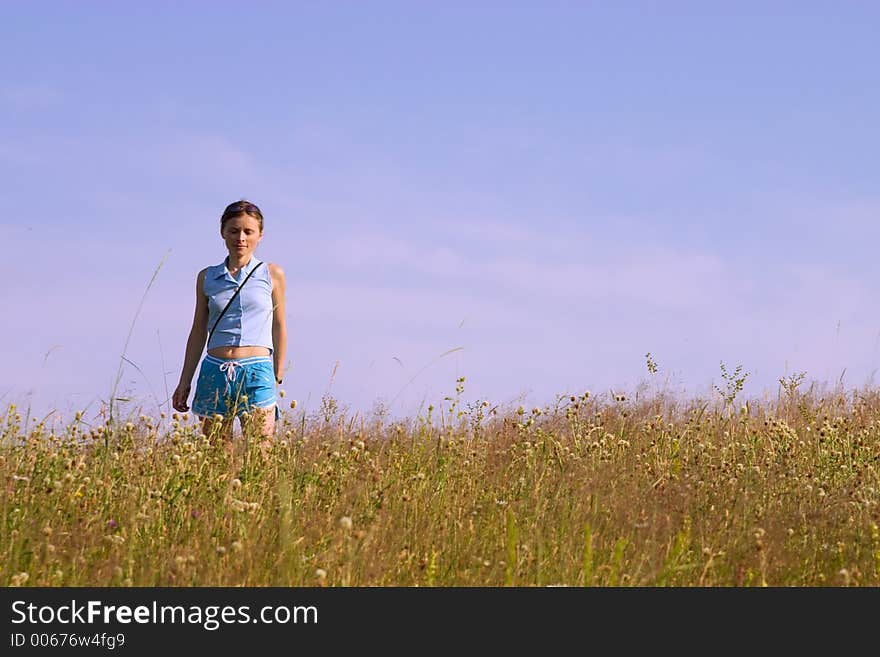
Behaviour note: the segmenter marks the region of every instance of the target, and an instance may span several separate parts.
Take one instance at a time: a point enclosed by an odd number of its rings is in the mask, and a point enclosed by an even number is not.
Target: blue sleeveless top
[[[272,294],[272,282],[267,262],[255,271],[225,312],[208,340],[207,349],[222,346],[263,346],[273,350],[272,331],[273,309]],[[237,277],[232,276],[227,267],[228,258],[218,265],[208,267],[205,273],[203,291],[208,300],[209,314],[207,327],[209,331],[236,289],[261,261],[254,257],[237,273]]]

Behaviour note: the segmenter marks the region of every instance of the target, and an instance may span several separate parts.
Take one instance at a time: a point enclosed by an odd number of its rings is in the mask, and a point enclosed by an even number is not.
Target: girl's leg
[[[267,408],[252,408],[252,412],[248,414],[248,419],[243,428],[243,432],[259,441],[259,445],[263,458],[266,459],[270,448],[274,440],[275,428],[275,406],[274,404]]]
[[[262,436],[264,440],[270,440],[274,439],[275,429],[275,404],[267,408],[260,408],[254,409],[253,416],[254,428],[258,434]]]
[[[269,357],[257,357],[247,361],[246,386],[246,392],[249,411],[243,429],[248,437],[259,442],[261,452],[265,460],[273,441],[276,427],[275,417],[276,407],[275,377],[272,362]]]
[[[201,417],[202,427],[202,432],[213,444],[220,440],[230,443],[233,436],[233,424],[234,416],[228,412],[226,396],[227,380],[226,374],[218,367],[223,361],[206,355],[202,362],[197,382],[193,403],[193,413]]]
[[[202,416],[202,432],[209,440],[212,444],[216,444],[219,439],[223,441],[225,446],[228,448],[232,445],[233,435],[233,417],[219,416],[208,417]]]

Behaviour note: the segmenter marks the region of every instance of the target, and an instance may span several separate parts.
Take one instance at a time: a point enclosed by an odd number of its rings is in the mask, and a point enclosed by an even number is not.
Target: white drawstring
[[[242,365],[239,362],[232,360],[230,361],[226,361],[220,364],[219,368],[221,372],[225,372],[229,383],[233,383],[235,379],[235,368]]]

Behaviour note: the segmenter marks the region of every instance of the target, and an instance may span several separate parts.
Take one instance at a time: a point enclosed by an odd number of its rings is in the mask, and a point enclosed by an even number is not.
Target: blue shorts
[[[219,414],[229,417],[251,411],[256,408],[268,408],[276,404],[275,379],[274,369],[271,356],[257,356],[238,359],[219,359],[208,354],[202,361],[192,406],[193,413],[200,416],[207,417]]]

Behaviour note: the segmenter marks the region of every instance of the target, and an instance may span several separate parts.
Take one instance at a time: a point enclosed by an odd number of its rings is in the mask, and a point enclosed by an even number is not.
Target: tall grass
[[[254,440],[239,440],[232,452],[201,434],[195,418],[174,414],[167,423],[145,415],[128,422],[88,426],[81,416],[62,426],[23,425],[18,409],[9,405],[2,426],[0,551],[0,581],[3,585],[128,586],[873,586],[880,584],[880,393],[869,389],[820,391],[799,392],[795,387],[775,400],[749,401],[739,409],[702,399],[681,400],[659,390],[646,397],[565,395],[544,408],[488,410],[484,402],[457,407],[458,393],[448,412],[402,420],[347,415],[334,403],[315,415],[286,410],[269,456],[263,460]]]

